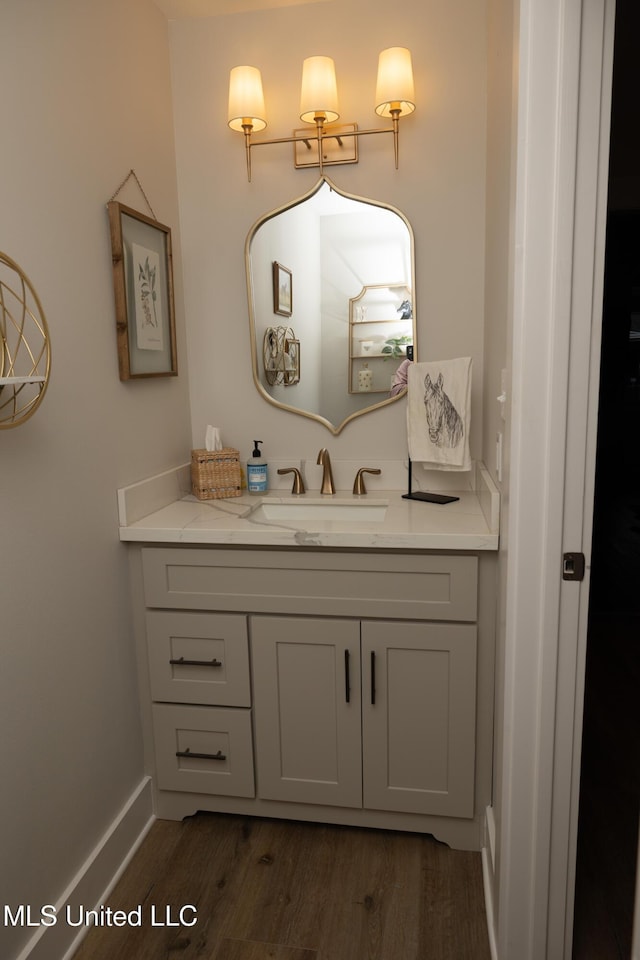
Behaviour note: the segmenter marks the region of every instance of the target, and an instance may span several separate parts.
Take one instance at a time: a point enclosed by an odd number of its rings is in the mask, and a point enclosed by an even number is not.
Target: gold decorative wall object
[[[31,417],[43,399],[49,381],[51,354],[49,333],[43,309],[36,292],[22,269],[7,255],[0,252],[0,429],[7,429],[21,424]]]
[[[300,343],[291,327],[279,325],[275,327],[268,327],[265,331],[263,342],[263,364],[266,380],[269,385],[277,385],[282,384],[289,386],[298,383],[300,379]]]

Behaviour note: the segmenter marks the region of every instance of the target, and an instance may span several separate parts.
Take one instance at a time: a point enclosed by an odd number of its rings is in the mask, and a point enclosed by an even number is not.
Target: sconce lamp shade
[[[256,68],[251,66],[238,66],[231,69],[230,76],[228,114],[228,125],[236,131],[243,132],[244,127],[249,126],[255,132],[262,130],[266,127],[264,96],[260,71]]]
[[[393,47],[382,51],[379,56],[375,111],[379,116],[388,117],[393,115],[393,111],[399,111],[398,116],[408,115],[415,110],[415,98],[411,54],[408,49],[401,47]]]
[[[320,116],[328,123],[334,122],[339,118],[337,90],[334,62],[332,58],[321,56],[315,56],[304,60],[303,65],[300,110],[300,117],[302,121],[310,123],[316,122],[316,117]]]

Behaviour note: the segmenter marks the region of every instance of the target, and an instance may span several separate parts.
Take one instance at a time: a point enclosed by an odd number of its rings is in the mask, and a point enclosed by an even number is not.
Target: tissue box
[[[192,494],[201,500],[237,497],[241,495],[241,470],[238,450],[233,448],[225,448],[215,451],[209,451],[202,449],[192,449],[191,468]]]

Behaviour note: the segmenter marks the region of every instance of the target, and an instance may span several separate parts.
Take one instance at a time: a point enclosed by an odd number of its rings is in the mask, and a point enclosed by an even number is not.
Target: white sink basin
[[[372,523],[384,521],[388,505],[387,501],[368,502],[364,501],[315,500],[310,502],[302,499],[293,501],[264,502],[251,513],[250,519],[265,522],[285,522],[304,525],[310,522],[357,522]]]

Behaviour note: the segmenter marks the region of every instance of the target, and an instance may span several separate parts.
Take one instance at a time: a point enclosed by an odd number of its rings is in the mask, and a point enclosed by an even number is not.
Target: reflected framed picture
[[[292,316],[292,272],[281,264],[274,260],[273,265],[273,291],[274,313],[279,315],[288,317]]]
[[[111,237],[119,374],[121,380],[170,376],[177,376],[177,362],[172,263],[171,228],[141,213],[114,201],[109,201],[108,208]]]

